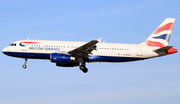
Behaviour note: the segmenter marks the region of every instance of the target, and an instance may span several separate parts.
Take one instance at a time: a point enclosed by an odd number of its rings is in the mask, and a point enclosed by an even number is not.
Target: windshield
[[[16,46],[16,43],[13,43],[8,46]]]

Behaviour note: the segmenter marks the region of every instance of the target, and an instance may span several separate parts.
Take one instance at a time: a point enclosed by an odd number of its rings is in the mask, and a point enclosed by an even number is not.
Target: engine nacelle
[[[58,62],[63,63],[71,62],[75,61],[75,58],[70,56],[71,55],[59,53],[52,53],[50,57],[51,62],[58,63]]]
[[[69,63],[56,63],[56,66],[63,67],[70,67],[79,66],[79,62],[71,62]]]

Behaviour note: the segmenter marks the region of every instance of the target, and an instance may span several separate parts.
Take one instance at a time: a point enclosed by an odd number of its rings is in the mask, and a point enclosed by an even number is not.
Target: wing
[[[100,41],[96,40],[93,40],[89,42],[73,50],[68,52],[71,56],[76,57],[83,57],[88,58],[88,54],[93,54],[91,53],[94,49],[95,51],[97,46],[95,45]]]

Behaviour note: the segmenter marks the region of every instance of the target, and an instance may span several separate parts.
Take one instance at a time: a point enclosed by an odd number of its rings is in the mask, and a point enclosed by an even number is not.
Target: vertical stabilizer
[[[166,18],[159,26],[147,39],[144,43],[149,46],[154,47],[162,47],[160,48],[167,46],[170,38],[170,34],[171,35],[175,20],[175,18]]]

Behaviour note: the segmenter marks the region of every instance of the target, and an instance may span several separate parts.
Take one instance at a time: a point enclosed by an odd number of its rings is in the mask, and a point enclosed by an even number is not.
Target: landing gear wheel
[[[21,66],[25,69],[27,68],[27,65],[25,65]]]
[[[79,69],[80,67],[80,71],[81,70],[85,73],[89,72],[88,71],[88,70],[84,65],[80,65]]]
[[[25,57],[24,65],[22,66],[25,70],[27,67],[27,65],[26,64],[28,59],[26,58]]]
[[[81,71],[82,70],[85,74],[86,72],[87,74],[88,70],[86,67],[86,63],[85,59],[86,61],[85,57],[78,57],[77,61],[78,60],[81,64],[79,67]]]

